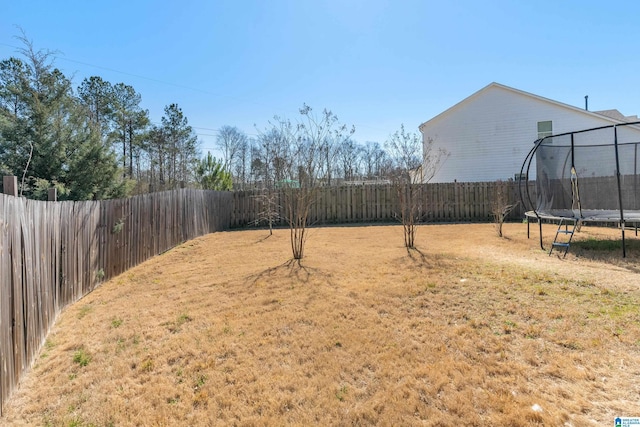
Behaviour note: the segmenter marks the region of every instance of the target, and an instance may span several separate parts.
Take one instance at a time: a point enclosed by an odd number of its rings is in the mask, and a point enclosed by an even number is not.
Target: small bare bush
[[[511,187],[509,183],[501,180],[497,180],[494,185],[491,197],[491,212],[495,225],[496,232],[499,237],[503,237],[503,224],[509,215],[518,205],[520,201],[513,202],[511,195],[512,195]]]
[[[261,207],[257,218],[253,224],[257,226],[264,223],[268,224],[269,230],[269,235],[273,235],[273,225],[281,220],[278,192],[271,189],[265,188],[259,195],[254,196],[259,202]]]
[[[282,189],[283,205],[286,220],[290,227],[292,255],[294,260],[301,260],[304,255],[304,246],[306,241],[310,210],[315,200],[318,187],[324,182],[330,183],[330,165],[332,147],[340,145],[356,131],[354,127],[349,128],[339,122],[335,114],[325,109],[319,116],[305,103],[299,111],[300,116],[296,122],[275,116],[271,127],[261,134],[260,139],[265,151],[264,161],[258,162],[265,172],[266,182],[272,182],[274,187]]]
[[[386,143],[386,147],[393,161],[394,167],[392,178],[399,202],[400,210],[396,215],[403,225],[404,239],[404,244],[407,249],[414,248],[416,230],[425,213],[423,209],[426,203],[422,196],[422,185],[430,181],[448,155],[446,150],[435,147],[434,140],[429,138],[424,141],[421,136],[416,133],[407,132],[402,124],[400,130],[395,132]]]

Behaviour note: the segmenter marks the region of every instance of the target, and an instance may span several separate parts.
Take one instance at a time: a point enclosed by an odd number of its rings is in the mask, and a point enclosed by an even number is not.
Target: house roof
[[[628,123],[638,121],[638,116],[625,116],[617,110],[590,111],[557,101],[494,82],[493,82],[439,114],[419,126],[420,131],[425,125],[442,117],[457,109],[471,100],[480,96],[486,92],[494,88],[499,88],[527,97],[572,110],[580,114],[583,114],[609,121],[613,124]]]
[[[594,111],[594,114],[595,113],[609,117],[623,122],[627,122],[629,123],[638,121],[639,119],[637,115],[631,116],[624,116],[621,112],[616,109],[612,109],[610,110]]]

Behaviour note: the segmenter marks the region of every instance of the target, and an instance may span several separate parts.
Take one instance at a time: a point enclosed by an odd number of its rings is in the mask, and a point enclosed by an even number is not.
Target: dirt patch
[[[61,314],[34,366],[6,407],[2,425],[345,425],[552,425],[580,426],[612,424],[614,416],[640,416],[638,376],[640,372],[640,287],[638,249],[632,232],[628,259],[614,247],[576,246],[565,259],[539,250],[534,227],[531,240],[526,238],[526,224],[506,224],[505,239],[497,238],[491,224],[426,225],[417,232],[417,252],[402,248],[402,228],[395,226],[312,228],[302,264],[290,262],[288,230],[278,230],[270,238],[265,230],[216,233],[187,243],[108,282]],[[584,241],[620,238],[618,231],[585,227],[577,239]],[[545,226],[545,242],[552,238],[552,226]]]

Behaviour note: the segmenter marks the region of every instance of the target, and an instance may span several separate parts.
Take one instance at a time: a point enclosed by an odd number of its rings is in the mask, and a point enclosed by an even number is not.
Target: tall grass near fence
[[[29,367],[60,310],[92,290],[100,283],[184,241],[212,232],[228,228],[230,224],[232,197],[231,193],[183,189],[142,195],[127,199],[100,201],[66,202],[41,202],[0,194],[0,417],[3,405],[24,372]]]
[[[315,192],[308,219],[309,223],[313,225],[354,223],[361,222],[393,222],[398,220],[401,209],[397,188],[392,185],[351,185],[349,186],[324,187]],[[419,185],[417,189],[419,204],[420,222],[479,222],[492,220],[492,198],[498,185],[507,186],[508,200],[511,204],[519,201],[518,182],[476,182],[474,183],[443,183]],[[264,192],[254,191],[233,192],[234,207],[231,222],[231,227],[240,227],[253,224],[265,217],[266,203]],[[276,190],[274,200],[280,223],[284,223],[286,216],[283,190]],[[509,219],[522,218],[524,212],[523,205],[519,204],[509,215]],[[531,181],[529,190],[533,192],[535,183]]]

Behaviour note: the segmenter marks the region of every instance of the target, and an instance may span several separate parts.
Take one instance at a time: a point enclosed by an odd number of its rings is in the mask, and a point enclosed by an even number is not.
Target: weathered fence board
[[[207,233],[229,228],[233,205],[233,197],[231,193],[184,189],[138,196],[130,199],[75,202],[41,202],[0,194],[0,417],[4,403],[9,398],[21,375],[32,362],[60,310],[92,290],[102,281],[115,276],[155,255],[161,253],[182,242]]]

